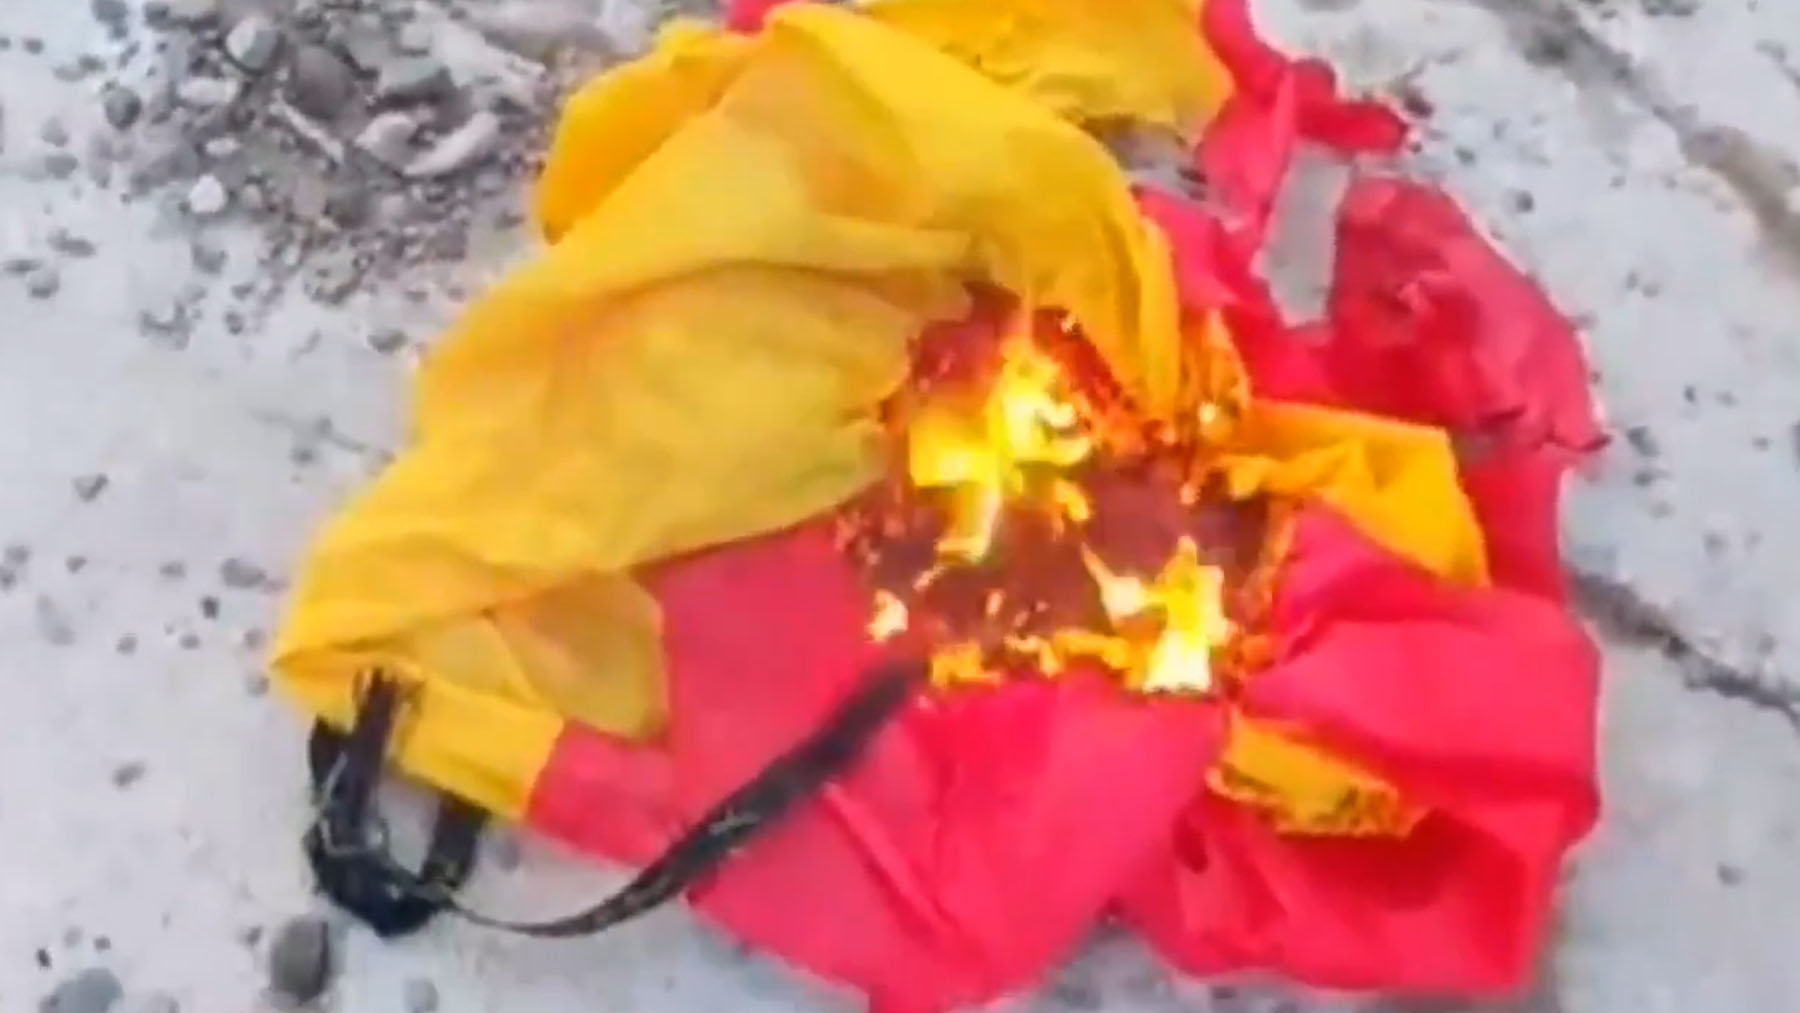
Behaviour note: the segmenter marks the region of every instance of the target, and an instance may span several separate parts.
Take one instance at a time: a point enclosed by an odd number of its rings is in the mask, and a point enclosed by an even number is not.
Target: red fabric
[[[1407,840],[1334,840],[1278,835],[1251,812],[1206,794],[1183,817],[1178,845],[1130,889],[1126,916],[1168,959],[1195,974],[1270,967],[1309,983],[1332,988],[1499,995],[1529,982],[1563,852],[1592,826],[1597,810],[1594,763],[1597,655],[1579,625],[1552,601],[1509,590],[1454,590],[1379,550],[1341,521],[1322,511],[1303,519],[1279,587],[1275,626],[1285,631],[1279,661],[1249,682],[1240,706],[1382,776],[1433,812]]]
[[[1340,99],[1334,71],[1319,59],[1292,60],[1269,46],[1256,34],[1246,0],[1207,0],[1200,15],[1203,33],[1232,75],[1235,90],[1201,139],[1196,160],[1213,202],[1226,216],[1229,231],[1246,261],[1262,245],[1281,184],[1300,142],[1317,143],[1343,155],[1390,154],[1402,147],[1409,131],[1404,121],[1379,102]]]
[[[1381,106],[1341,100],[1328,67],[1284,58],[1254,36],[1244,0],[1210,0],[1203,25],[1240,87],[1197,155],[1213,186],[1208,207],[1150,189],[1137,193],[1143,213],[1169,236],[1178,291],[1188,312],[1224,312],[1258,396],[1380,413],[1482,437],[1459,476],[1487,536],[1494,588],[1454,588],[1385,552],[1324,510],[1304,516],[1276,589],[1277,662],[1248,681],[1238,705],[1383,776],[1432,812],[1407,839],[1332,840],[1275,834],[1261,817],[1201,786],[1223,735],[1223,704],[1137,699],[1094,677],[1024,682],[915,700],[848,779],[737,857],[692,901],[709,919],[804,969],[863,990],[886,1013],[970,1006],[1028,985],[1108,911],[1119,913],[1174,964],[1197,974],[1258,967],[1324,987],[1491,995],[1525,984],[1541,939],[1562,854],[1594,821],[1595,650],[1564,610],[1556,528],[1558,489],[1575,454],[1600,442],[1578,342],[1542,293],[1492,249],[1446,195],[1428,187],[1386,179],[1353,180],[1339,213],[1336,266],[1325,320],[1285,322],[1252,266],[1294,148],[1304,139],[1350,153],[1393,150],[1406,128]],[[868,600],[820,524],[683,559],[647,576],[666,613],[672,724],[665,742],[638,749],[579,728],[564,735],[538,782],[529,821],[584,850],[630,864],[646,861],[685,823],[813,727],[879,653],[863,633]],[[733,28],[753,31],[773,2],[741,0],[728,11]],[[956,325],[931,332],[955,344]]]
[[[1211,703],[1152,703],[1117,692],[1105,679],[1072,675],[1057,682],[1030,681],[918,700],[883,734],[856,773],[767,837],[747,847],[693,903],[724,928],[824,977],[853,984],[888,1011],[938,1010],[975,1004],[1030,985],[1049,964],[1074,949],[1126,880],[1164,846],[1180,810],[1193,798],[1221,740],[1222,713]],[[571,730],[551,757],[534,798],[529,822],[581,849],[628,862],[640,862],[679,828],[812,728],[876,654],[862,632],[867,600],[822,528],[811,527],[694,557],[656,573],[651,584],[665,611],[674,722],[660,751],[634,750],[590,732]]]
[[[800,0],[728,0],[723,13],[723,22],[730,30],[746,33],[759,31],[770,12],[783,4]]]

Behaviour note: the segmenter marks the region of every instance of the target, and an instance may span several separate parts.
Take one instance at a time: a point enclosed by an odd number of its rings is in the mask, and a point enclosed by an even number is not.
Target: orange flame
[[[1008,503],[1025,504],[1056,520],[1062,533],[1076,535],[1094,515],[1094,502],[1071,471],[1095,454],[1097,440],[1061,365],[1025,335],[1006,340],[1000,366],[987,388],[973,397],[966,391],[933,391],[906,424],[908,477],[914,487],[941,491],[948,509],[945,528],[937,543],[938,564],[914,581],[917,590],[949,568],[975,564],[989,554]],[[985,660],[991,646],[1029,659],[1045,675],[1056,675],[1074,658],[1088,658],[1114,670],[1128,687],[1143,692],[1203,692],[1213,687],[1212,655],[1236,632],[1224,613],[1223,571],[1202,563],[1198,545],[1183,537],[1157,573],[1149,579],[1114,572],[1083,542],[1081,552],[1107,618],[1105,629],[1060,629],[1046,636],[1011,635],[997,646],[962,640],[939,648],[933,659],[934,681],[944,684],[993,681]],[[869,634],[880,641],[904,631],[909,620],[905,603],[888,591],[877,592]],[[993,618],[1002,604],[997,590],[984,599],[985,615]]]

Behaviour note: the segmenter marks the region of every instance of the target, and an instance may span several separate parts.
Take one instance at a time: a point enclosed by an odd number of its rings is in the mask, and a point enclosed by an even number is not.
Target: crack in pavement
[[[1780,684],[1741,667],[1731,665],[1706,651],[1681,631],[1668,614],[1621,580],[1573,569],[1568,573],[1577,605],[1608,637],[1657,650],[1680,667],[1686,687],[1779,715],[1800,733],[1800,689]]]
[[[1707,123],[1692,105],[1679,100],[1654,74],[1602,39],[1583,20],[1578,11],[1561,0],[1466,0],[1502,22],[1514,47],[1533,65],[1558,70],[1580,89],[1605,88],[1627,97],[1674,133],[1683,155],[1691,165],[1710,171],[1735,193],[1757,223],[1760,239],[1794,281],[1800,281],[1800,216],[1789,208],[1787,194],[1800,180],[1800,169],[1778,151],[1734,127]]]

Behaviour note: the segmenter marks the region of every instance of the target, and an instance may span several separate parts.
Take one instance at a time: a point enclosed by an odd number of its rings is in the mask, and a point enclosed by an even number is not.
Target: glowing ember
[[[1226,614],[1226,571],[1210,563],[1187,526],[1202,505],[1192,473],[1195,448],[1178,449],[1105,428],[1125,416],[1118,403],[1099,410],[1061,362],[1028,336],[1016,335],[1002,342],[998,361],[981,376],[919,384],[908,412],[895,421],[906,442],[906,487],[862,528],[880,532],[864,561],[886,570],[875,593],[868,635],[881,643],[915,628],[933,645],[932,670],[936,684],[991,683],[1005,670],[1025,666],[1052,677],[1076,660],[1088,660],[1116,673],[1126,687],[1143,692],[1203,693],[1214,686],[1214,654],[1230,644],[1237,630]],[[1137,552],[1137,566],[1114,565],[1093,536],[1109,523],[1141,544],[1161,544],[1151,558]],[[928,527],[928,557],[909,552],[907,539]],[[1101,486],[1129,491],[1124,501]],[[1154,529],[1163,540],[1139,536]]]
[[[1046,475],[1044,469],[1065,469],[1082,461],[1092,452],[1092,440],[1077,428],[1079,413],[1061,390],[1060,367],[1024,338],[1008,341],[1003,363],[986,397],[971,405],[946,396],[929,401],[912,421],[909,432],[909,474],[916,487],[946,489],[949,497],[949,522],[937,546],[944,558],[972,562],[987,554],[1002,507],[1008,500],[1040,495],[1078,522],[1088,514],[1080,489]]]

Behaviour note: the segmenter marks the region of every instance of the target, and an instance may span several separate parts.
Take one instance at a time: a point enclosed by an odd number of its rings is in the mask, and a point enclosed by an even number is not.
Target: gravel
[[[39,1013],[107,1013],[114,1010],[124,997],[123,987],[117,975],[105,968],[91,968],[77,973],[61,981],[39,1004]]]
[[[330,927],[321,918],[305,916],[289,920],[277,930],[269,948],[267,971],[270,992],[277,1000],[303,1007],[318,1000],[327,992],[336,969]]]

